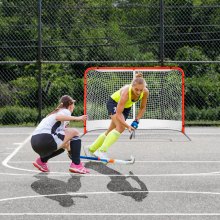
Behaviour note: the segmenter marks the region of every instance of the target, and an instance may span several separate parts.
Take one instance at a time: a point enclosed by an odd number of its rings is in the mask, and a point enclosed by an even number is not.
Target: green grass
[[[209,121],[201,120],[199,121],[185,121],[185,125],[188,126],[220,126],[220,121]]]
[[[84,127],[84,123],[82,121],[76,122],[72,121],[71,123],[70,121],[70,127],[74,127],[83,128]]]

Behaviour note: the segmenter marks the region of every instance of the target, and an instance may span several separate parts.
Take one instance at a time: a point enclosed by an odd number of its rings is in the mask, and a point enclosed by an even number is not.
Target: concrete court
[[[86,167],[90,168],[91,174],[87,175],[75,175],[68,172],[70,161],[65,153],[53,159],[49,163],[51,171],[49,174],[42,174],[31,165],[37,156],[30,146],[30,135],[34,128],[13,128],[1,127],[0,132],[0,158],[1,162],[0,169],[0,219],[72,219],[144,219],[179,220],[192,219],[201,220],[220,219],[220,127],[186,127],[186,133],[191,141],[181,133],[168,131],[155,131],[137,132],[135,140],[129,140],[128,135],[123,135],[117,143],[113,145],[109,152],[110,157],[121,159],[128,158],[132,154],[136,159],[136,163],[132,165],[111,164],[107,165],[97,162],[86,162]],[[98,132],[85,135],[82,139],[84,145],[91,143],[97,137]]]

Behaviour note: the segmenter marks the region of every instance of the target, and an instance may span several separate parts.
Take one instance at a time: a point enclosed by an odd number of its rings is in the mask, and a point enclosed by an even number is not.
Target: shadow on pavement
[[[42,173],[38,174],[33,177],[39,179],[31,184],[31,188],[37,193],[41,195],[45,195],[45,197],[56,201],[59,202],[60,205],[64,207],[69,207],[76,204],[73,199],[74,198],[89,198],[86,196],[77,196],[69,195],[68,193],[78,192],[81,187],[81,182],[80,180],[81,176],[71,176],[67,182],[55,179],[49,178],[45,172],[42,176]],[[62,194],[62,195],[60,195],[58,194]],[[63,195],[63,194],[67,194],[65,195]]]
[[[89,162],[84,165],[88,168],[96,171],[101,174],[108,175],[111,180],[108,184],[107,187],[110,191],[115,192],[120,192],[119,194],[130,197],[136,201],[139,202],[143,201],[147,196],[148,194],[148,190],[145,184],[136,176],[130,171],[129,173],[130,175],[129,176],[125,176],[117,171],[110,168],[104,164],[102,163],[93,162]],[[128,180],[129,178],[132,179],[137,182],[140,187],[141,188],[136,188],[131,185]],[[113,175],[118,175],[116,176],[111,176]],[[122,192],[125,191],[124,193]]]

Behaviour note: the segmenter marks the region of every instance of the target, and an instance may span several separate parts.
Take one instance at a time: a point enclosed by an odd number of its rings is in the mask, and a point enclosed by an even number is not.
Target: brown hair
[[[48,116],[57,112],[62,108],[66,108],[66,109],[76,101],[74,100],[70,97],[71,96],[65,95],[61,97],[59,101],[60,104],[55,108],[57,109],[55,109],[50,113],[46,116]]]
[[[135,77],[132,82],[131,85],[133,86],[137,84],[145,84],[143,85],[147,86],[145,79],[143,77],[143,73],[141,72],[137,72],[135,75]]]

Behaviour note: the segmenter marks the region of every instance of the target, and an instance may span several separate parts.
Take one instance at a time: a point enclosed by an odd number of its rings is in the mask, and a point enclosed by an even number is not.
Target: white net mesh
[[[147,109],[143,117],[142,117],[140,125],[142,129],[167,129],[182,130],[182,124],[183,126],[182,117],[183,112],[182,105],[183,100],[182,91],[182,73],[177,69],[139,69],[100,69],[92,69],[86,73],[86,86],[85,90],[86,94],[86,112],[88,116],[87,127],[86,125],[87,131],[91,130],[107,128],[109,124],[109,116],[107,111],[106,104],[110,96],[116,91],[125,85],[130,84],[136,72],[141,71],[147,83],[150,94],[147,105]],[[127,121],[133,120],[137,114],[140,106],[140,102],[137,102],[131,111]]]

